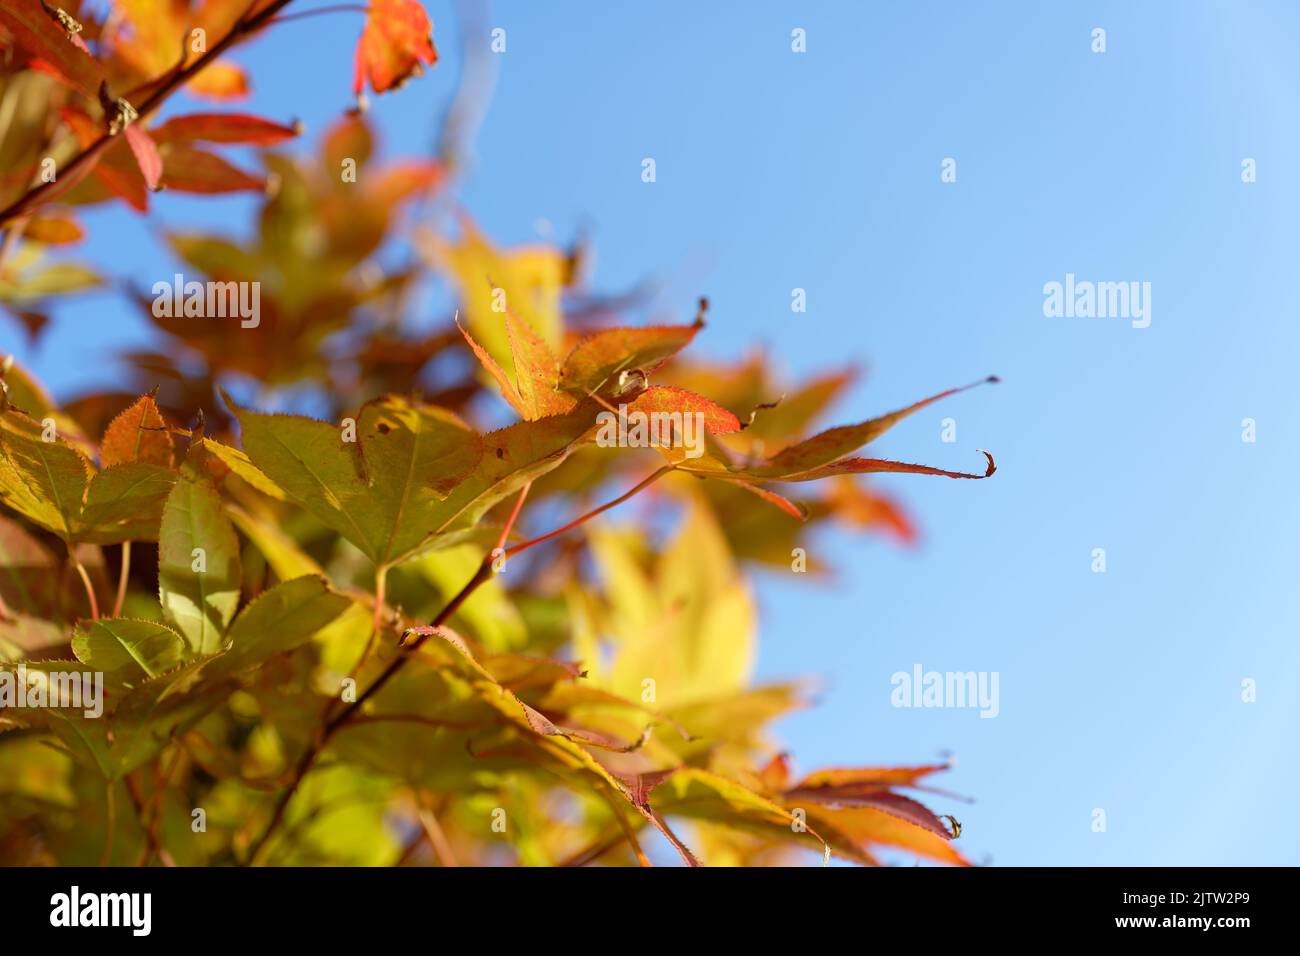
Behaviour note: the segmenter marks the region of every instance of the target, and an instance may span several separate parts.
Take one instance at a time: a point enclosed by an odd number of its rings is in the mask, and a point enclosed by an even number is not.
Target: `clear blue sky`
[[[942,785],[977,798],[971,807],[931,801],[963,819],[967,853],[996,864],[1300,864],[1300,834],[1291,824],[1300,787],[1296,559],[1300,541],[1295,363],[1300,354],[1293,272],[1300,253],[1296,168],[1300,168],[1300,7],[1287,2],[1006,3],[539,3],[495,2],[489,21],[506,29],[508,48],[463,199],[491,234],[507,244],[530,239],[543,218],[564,238],[585,224],[598,242],[598,286],[617,292],[648,276],[666,282],[664,303],[684,318],[702,291],[715,304],[702,348],[719,356],[763,343],[795,374],[859,360],[871,372],[838,413],[852,421],[992,372],[1005,381],[927,410],[881,440],[882,454],[954,468],[978,467],[977,447],[997,455],[998,476],[981,484],[895,475],[879,482],[908,500],[926,535],[916,551],[834,535],[817,544],[839,569],[835,586],[793,585],[782,575],[762,578],[762,676],[820,675],[822,705],[780,725],[799,766],[929,761],[950,750],[959,761]],[[258,85],[251,107],[273,118],[301,117],[316,134],[348,103],[358,15],[345,13],[288,26],[243,53]],[[66,310],[39,352],[0,336],[63,394],[114,380],[100,348],[146,341],[144,325],[120,300],[100,295]],[[444,60],[435,73],[374,104],[389,155],[426,150],[451,88],[460,45],[450,2],[429,2]],[[920,662],[928,670],[998,671],[1001,715],[890,707],[890,675]],[[1137,330],[1121,319],[1044,318],[1042,286],[1070,272],[1083,279],[1152,283],[1152,326]],[[86,256],[124,274],[165,275],[147,223],[117,210],[92,215]],[[244,201],[161,198],[153,223],[242,222]],[[807,289],[808,313],[790,313],[791,288]],[[958,443],[940,442],[942,418],[957,419]],[[657,184],[639,181],[644,156],[657,159]],[[790,52],[792,28],[807,29],[807,54]],[[939,182],[944,157],[957,159],[957,183]],[[1240,182],[1244,157],[1257,160],[1258,183]],[[1257,703],[1240,701],[1242,678],[1258,681]],[[1242,443],[1241,420],[1257,420],[1258,442]],[[1107,30],[1105,54],[1090,51],[1093,27]],[[1093,548],[1106,548],[1107,573],[1091,572]],[[1091,832],[1093,808],[1106,810],[1107,832]]]

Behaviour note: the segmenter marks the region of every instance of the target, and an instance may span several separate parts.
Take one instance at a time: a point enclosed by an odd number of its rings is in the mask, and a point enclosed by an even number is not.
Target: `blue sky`
[[[993,864],[1298,864],[1300,837],[1288,821],[1300,790],[1298,593],[1290,577],[1300,546],[1293,363],[1300,354],[1292,265],[1300,254],[1295,169],[1299,167],[1300,8],[1284,2],[893,4],[497,2],[485,19],[507,31],[507,50],[462,199],[493,237],[507,244],[533,239],[543,218],[564,238],[585,226],[598,244],[597,286],[616,293],[648,277],[662,281],[660,307],[684,318],[701,292],[714,302],[700,350],[721,357],[761,344],[796,376],[855,360],[870,371],[837,414],[854,421],[994,372],[1005,380],[922,412],[874,445],[885,455],[962,470],[979,467],[978,447],[996,454],[999,474],[981,483],[893,475],[878,482],[907,501],[925,531],[922,546],[904,553],[884,542],[828,535],[814,545],[838,568],[833,586],[761,577],[763,677],[820,676],[821,705],[780,725],[798,766],[927,762],[952,751],[958,763],[941,785],[976,798],[972,805],[930,801],[963,820],[965,852]],[[341,14],[288,25],[240,54],[255,76],[254,111],[321,130],[348,102],[359,15]],[[35,353],[2,326],[3,342],[64,395],[115,379],[101,348],[148,341],[142,322],[120,300],[98,295],[68,308]],[[245,202],[162,196],[147,221],[118,209],[90,214],[86,256],[120,273],[161,274],[155,226],[243,222]],[[387,155],[427,151],[451,88],[460,46],[452,3],[428,2],[443,60],[433,74],[373,103]],[[890,676],[919,662],[926,670],[998,672],[1000,714],[892,708]],[[1070,274],[1086,280],[1151,282],[1151,327],[1137,330],[1121,318],[1045,318],[1042,286]],[[790,312],[792,288],[807,289],[808,312]],[[957,443],[941,442],[941,419],[957,420]],[[642,158],[656,159],[657,183],[640,181]],[[957,160],[957,182],[939,181],[944,158]],[[806,29],[807,53],[792,53],[790,34]],[[1256,160],[1258,182],[1240,181],[1245,157]],[[1242,679],[1257,681],[1257,702],[1241,701]],[[1257,442],[1242,442],[1242,419],[1257,421]],[[1106,29],[1106,52],[1091,52],[1095,27]],[[1093,549],[1105,548],[1107,572],[1093,573]],[[1092,832],[1094,808],[1106,811],[1106,832]]]

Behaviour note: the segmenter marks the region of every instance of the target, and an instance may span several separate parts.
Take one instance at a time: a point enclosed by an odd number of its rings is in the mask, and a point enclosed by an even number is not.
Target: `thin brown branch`
[[[531,481],[523,486],[510,515],[503,528],[497,544],[497,551],[502,551],[505,547],[511,532],[518,518],[525,500],[531,488]]]
[[[335,734],[358,714],[363,706],[381,690],[403,667],[411,657],[436,629],[444,625],[479,587],[494,576],[494,554],[489,552],[484,558],[474,575],[431,622],[403,646],[405,653],[392,661],[367,689],[345,708],[326,721],[295,767],[290,783],[278,799],[268,825],[250,849],[248,861],[255,864],[282,823],[288,806],[325,747]],[[509,557],[574,528],[627,500],[672,470],[674,466],[664,466],[626,493],[554,531],[516,546],[504,553]],[[507,538],[517,518],[530,485],[525,485],[503,532],[502,542]]]
[[[138,782],[134,774],[126,774],[124,781],[140,826],[145,836],[146,845],[137,865],[142,868],[149,865],[154,855],[158,856],[166,867],[174,867],[176,863],[160,842],[157,827],[158,821],[155,815],[149,812],[150,805],[144,801]]]
[[[416,796],[419,804],[418,817],[434,851],[435,856],[440,866],[445,867],[459,867],[455,853],[433,810],[427,794],[422,793]]]
[[[623,495],[583,515],[560,528],[534,539],[523,542],[505,551],[505,556],[509,558],[537,545],[574,529],[629,499],[670,472],[675,470],[675,466],[667,465],[659,469]]]
[[[314,765],[325,746],[337,731],[352,718],[369,699],[391,680],[409,658],[409,654],[396,658],[362,694],[334,717],[327,720],[296,766],[289,786],[283,791],[274,808],[271,819],[263,833],[250,849],[249,862],[255,863],[271,837],[283,821],[287,806],[298,790],[304,778]],[[482,563],[473,577],[436,617],[432,626],[437,627],[445,623],[477,588],[492,577],[490,554]],[[412,653],[424,641],[423,636],[406,646]]]

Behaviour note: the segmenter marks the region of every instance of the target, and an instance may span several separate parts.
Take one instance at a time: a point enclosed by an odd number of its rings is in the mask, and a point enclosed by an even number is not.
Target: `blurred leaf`
[[[247,74],[242,67],[228,60],[217,60],[209,65],[186,84],[187,91],[196,96],[220,101],[237,100],[247,97],[250,91]]]
[[[0,277],[0,299],[21,303],[37,301],[49,297],[81,292],[101,286],[103,281],[98,274],[88,267],[69,262],[59,262],[27,270],[19,276],[7,278]]]
[[[74,244],[84,238],[84,231],[75,218],[69,215],[57,215],[49,213],[43,213],[28,222],[22,233],[29,240],[48,245]]]
[[[354,93],[360,95],[367,81],[376,93],[382,93],[400,86],[412,75],[418,75],[422,70],[421,64],[433,65],[438,57],[432,41],[432,26],[424,9],[417,0],[371,0],[366,25],[356,50]]]
[[[239,169],[215,153],[185,145],[179,142],[169,142],[162,149],[162,183],[165,187],[180,192],[203,194],[216,194],[245,191],[259,192],[265,188],[265,180]]]
[[[160,186],[163,170],[163,164],[156,144],[149,134],[136,124],[132,124],[125,127],[123,135],[137,163],[142,176],[149,189],[156,191]]]
[[[84,43],[78,46],[52,16],[46,13],[35,0],[19,3],[7,3],[0,11],[0,22],[15,38],[19,48],[29,57],[39,62],[47,72],[87,97],[95,97],[103,78],[102,66],[86,51]]]
[[[271,146],[301,135],[298,126],[288,126],[256,116],[232,113],[193,113],[172,118],[149,131],[157,143],[164,144],[200,141],[219,143]]]

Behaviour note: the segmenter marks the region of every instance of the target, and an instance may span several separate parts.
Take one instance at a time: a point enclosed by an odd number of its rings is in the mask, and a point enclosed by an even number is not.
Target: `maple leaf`
[[[240,546],[231,521],[224,511],[217,490],[208,481],[183,478],[175,483],[164,506],[159,533],[159,597],[165,620],[178,631],[195,655],[212,655],[222,647],[225,631],[237,609],[242,585]]]
[[[24,230],[24,236],[29,240],[49,245],[61,245],[77,243],[84,238],[84,231],[76,219],[69,215],[60,215],[46,211],[29,222]]]
[[[113,419],[105,432],[101,447],[101,463],[105,468],[124,463],[140,461],[168,468],[174,467],[174,442],[164,419],[152,395],[145,395]]]
[[[527,322],[507,312],[505,318],[509,348],[513,361],[515,376],[511,379],[484,348],[460,325],[460,331],[476,357],[497,383],[503,396],[526,421],[566,414],[578,404],[574,398],[557,390],[559,366],[555,356]]]
[[[179,634],[165,626],[148,621],[127,619],[102,619],[79,627],[71,643],[78,660],[105,673],[111,683],[133,685],[158,676],[182,664],[184,659],[184,645]]]
[[[559,350],[563,333],[562,292],[570,278],[570,269],[563,254],[549,246],[534,244],[503,251],[494,247],[466,215],[458,216],[461,230],[460,242],[452,243],[441,236],[426,232],[417,233],[417,243],[432,265],[450,276],[460,293],[465,326],[498,365],[506,365],[512,361],[511,341],[502,316],[507,312],[525,324],[553,350]]]
[[[197,141],[264,146],[276,145],[301,135],[300,124],[286,125],[253,115],[233,113],[193,113],[174,117],[149,131],[158,144],[173,143],[191,143]]]
[[[209,65],[186,84],[187,91],[196,96],[217,101],[226,101],[246,99],[250,92],[248,76],[244,69],[237,64],[224,60],[217,60]]]
[[[121,462],[96,473],[83,453],[57,434],[51,441],[45,425],[12,408],[0,416],[0,501],[62,538],[65,542],[116,543],[131,540],[156,540],[163,506],[177,475],[171,469],[143,461]]]
[[[583,339],[572,349],[559,372],[558,383],[562,388],[584,392],[601,390],[611,383],[617,383],[621,374],[630,370],[638,371],[645,375],[661,366],[670,358],[689,345],[703,325],[702,320],[688,326],[653,326],[607,329]]]
[[[411,76],[420,74],[423,64],[434,65],[439,57],[432,41],[432,25],[424,8],[417,0],[370,0],[366,24],[356,50],[353,92],[359,96],[367,82],[376,93],[383,93],[400,86]]]
[[[886,459],[850,458],[849,453],[879,437],[900,421],[934,402],[985,383],[999,381],[995,376],[970,385],[947,390],[891,413],[853,425],[839,426],[787,447],[768,459],[754,462],[735,462],[724,447],[712,443],[705,455],[691,460],[680,447],[661,450],[679,470],[707,477],[718,478],[753,486],[752,490],[789,512],[795,506],[756,485],[760,482],[807,482],[838,476],[869,473],[910,473],[970,479],[988,478],[996,471],[995,459],[987,452],[981,451],[988,461],[984,474],[965,473]]]
[[[294,500],[356,545],[378,566],[392,565],[418,551],[436,533],[442,503],[472,473],[483,454],[482,438],[450,412],[389,396],[364,405],[355,421],[355,440],[347,440],[344,428],[298,416],[265,415],[238,406],[226,396],[242,426],[244,447],[251,461]]]
[[[38,0],[17,0],[0,8],[0,24],[14,36],[19,50],[32,60],[35,68],[50,75],[88,97],[95,97],[104,77],[102,65],[89,53],[84,43],[66,22],[61,22],[55,10],[46,6]]]

